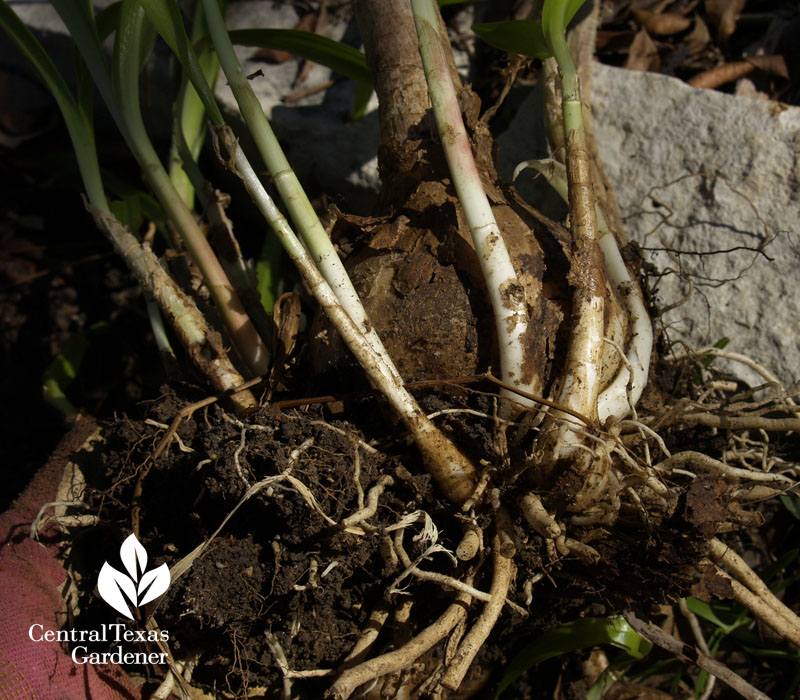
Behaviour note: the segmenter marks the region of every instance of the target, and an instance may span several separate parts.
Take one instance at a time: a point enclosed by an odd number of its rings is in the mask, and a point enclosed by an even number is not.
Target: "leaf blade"
[[[547,58],[553,54],[545,40],[542,26],[538,23],[531,20],[512,20],[506,21],[474,24],[471,29],[482,40],[497,49],[511,53],[515,53],[537,58]]]
[[[652,647],[651,643],[640,636],[621,616],[610,618],[584,618],[562,625],[548,633],[521,651],[509,664],[499,683],[493,698],[497,700],[503,691],[507,688],[527,669],[548,659],[579,649],[600,644],[608,643],[625,651],[631,656],[638,659],[647,655]]]

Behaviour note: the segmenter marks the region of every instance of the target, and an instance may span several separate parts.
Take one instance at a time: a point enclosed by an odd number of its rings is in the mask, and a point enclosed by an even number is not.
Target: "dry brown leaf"
[[[694,17],[694,26],[691,32],[686,36],[685,43],[687,47],[689,56],[696,56],[704,51],[711,42],[711,36],[707,26],[700,16]]]
[[[628,55],[625,62],[624,67],[628,69],[658,72],[660,68],[660,58],[657,48],[648,33],[645,29],[641,29],[636,35],[629,48]]]
[[[737,61],[720,65],[696,75],[687,81],[688,85],[698,88],[712,89],[742,77],[753,71],[755,68],[752,64],[746,61]]]
[[[598,29],[596,39],[596,47],[598,50],[602,49],[610,51],[620,51],[627,48],[632,40],[633,32],[629,30],[610,30]]]
[[[760,70],[788,80],[790,78],[787,64],[783,55],[768,55],[764,56],[748,56],[743,59],[750,63]]]
[[[755,56],[749,57],[744,60],[727,63],[701,73],[687,81],[690,86],[700,88],[715,88],[744,76],[756,69],[787,79],[789,78],[788,69],[783,56],[777,55],[770,56]]]
[[[747,0],[705,0],[705,5],[707,14],[711,22],[717,28],[717,40],[723,46],[727,45],[727,40],[735,30],[738,18]]]
[[[677,13],[665,13],[657,14],[653,12],[645,10],[634,10],[633,13],[635,17],[644,27],[650,34],[662,36],[676,34],[685,31],[691,24],[691,19]]]
[[[273,311],[273,317],[275,325],[281,354],[283,358],[289,357],[294,349],[300,328],[302,311],[300,298],[298,294],[291,292],[287,292],[276,301]]]

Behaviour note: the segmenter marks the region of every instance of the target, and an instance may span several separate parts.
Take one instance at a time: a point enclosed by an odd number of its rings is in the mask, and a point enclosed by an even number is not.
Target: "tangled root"
[[[726,533],[764,523],[758,503],[796,489],[799,465],[786,460],[776,445],[786,430],[800,428],[795,399],[770,377],[765,385],[751,390],[709,372],[700,355],[681,358],[674,373],[692,377],[693,386],[675,392],[691,398],[645,400],[638,414],[600,429],[583,425],[570,416],[567,426],[587,463],[604,465],[605,478],[578,481],[568,470],[553,469],[553,480],[543,486],[532,485],[525,471],[509,463],[508,439],[515,426],[476,409],[441,409],[429,416],[433,420],[452,421],[468,413],[470,420],[486,424],[495,441],[495,456],[485,462],[474,492],[462,508],[414,509],[399,512],[397,495],[411,476],[405,470],[363,472],[362,459],[387,460],[355,431],[321,421],[311,421],[319,430],[332,432],[352,448],[350,501],[334,513],[330,493],[318,479],[308,479],[306,467],[317,447],[313,437],[299,436],[273,474],[255,476],[247,446],[255,431],[271,435],[275,427],[224,415],[235,436],[228,469],[240,485],[240,499],[203,543],[171,566],[173,582],[188,573],[212,548],[240,507],[257,496],[260,503],[291,497],[321,523],[317,542],[340,533],[361,541],[377,537],[384,566],[383,596],[373,603],[347,653],[319,667],[293,668],[288,638],[268,630],[265,640],[282,683],[283,698],[302,697],[304,683],[327,678],[327,697],[343,700],[359,693],[365,697],[467,696],[489,677],[481,652],[505,609],[517,620],[536,608],[538,597],[555,571],[568,579],[575,570],[602,578],[612,561],[615,538],[638,531],[658,544],[662,527],[680,517],[697,544],[692,559],[682,560],[682,582],[667,593],[675,599],[687,594],[693,581],[715,579],[717,592],[722,588],[789,643],[800,647],[800,618],[769,591],[750,567],[723,541]],[[190,687],[207,650],[195,648],[176,658],[161,688]],[[310,552],[306,572],[293,586],[298,595],[324,584],[334,565]],[[717,450],[682,449],[681,433],[689,428]],[[64,494],[56,515],[68,527],[79,525],[69,513],[70,494]],[[438,615],[417,594],[437,587]],[[199,460],[188,444],[180,448],[188,459]],[[460,522],[461,537],[442,531]],[[150,476],[140,469],[139,488]],[[282,545],[275,541],[276,561]]]

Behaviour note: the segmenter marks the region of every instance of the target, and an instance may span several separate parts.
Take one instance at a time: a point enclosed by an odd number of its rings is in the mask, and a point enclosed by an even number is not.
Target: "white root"
[[[456,555],[460,561],[471,561],[478,553],[482,547],[482,532],[479,528],[473,527],[469,527],[465,532],[460,543],[456,549]]]
[[[771,628],[779,635],[796,646],[800,646],[800,626],[797,619],[789,621],[779,613],[761,597],[735,579],[727,575],[725,571],[718,567],[715,567],[718,575],[729,582],[735,600],[752,612],[758,619]]]
[[[796,482],[788,477],[779,473],[762,472],[756,470],[733,467],[700,452],[688,450],[671,456],[657,464],[653,467],[656,471],[669,474],[684,467],[690,467],[719,474],[724,478],[732,480],[740,480],[765,483],[779,484],[789,487],[793,486]]]
[[[391,485],[395,482],[390,475],[383,475],[379,479],[376,485],[367,493],[366,504],[363,508],[349,516],[342,521],[343,528],[349,528],[366,520],[374,516],[377,510],[378,500],[386,487]]]
[[[353,665],[362,661],[373,645],[389,616],[390,612],[389,605],[384,601],[379,601],[374,608],[363,626],[359,637],[349,653],[345,659],[345,663]]]
[[[398,672],[408,667],[418,658],[447,636],[456,625],[465,617],[470,598],[467,594],[461,593],[456,599],[437,620],[396,650],[371,659],[344,671],[329,689],[326,695],[337,700],[346,700],[360,686],[383,676]]]
[[[513,542],[505,528],[510,522],[507,515],[501,511],[498,515],[498,530],[493,543],[493,562],[494,570],[490,593],[491,597],[478,619],[463,639],[441,681],[442,686],[451,690],[458,689],[472,662],[496,623],[505,602],[514,572],[513,556],[514,552]]]
[[[709,551],[712,559],[725,566],[728,571],[734,574],[755,594],[781,618],[792,631],[793,636],[789,637],[796,645],[800,646],[800,618],[789,608],[777,598],[758,575],[746,564],[742,558],[726,545],[714,537],[709,543]]]

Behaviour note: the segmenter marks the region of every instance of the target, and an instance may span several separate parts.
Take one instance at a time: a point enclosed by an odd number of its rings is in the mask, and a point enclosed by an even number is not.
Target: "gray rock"
[[[712,344],[724,337],[730,337],[729,350],[749,355],[789,383],[800,381],[800,214],[800,168],[797,157],[800,146],[800,110],[771,102],[730,96],[716,92],[690,88],[680,81],[657,74],[627,71],[596,64],[593,75],[592,104],[600,156],[614,187],[628,236],[644,247],[646,258],[663,273],[653,284],[662,308],[679,304],[661,316],[672,337],[694,347]],[[537,96],[528,97],[510,130],[501,139],[501,170],[508,178],[517,160],[543,155],[544,142],[534,125],[538,123]],[[540,203],[547,196],[522,174],[520,187],[529,198]],[[763,382],[756,374],[738,364],[730,367],[742,378],[758,385]]]

